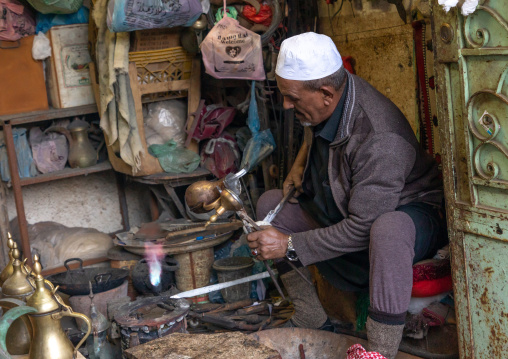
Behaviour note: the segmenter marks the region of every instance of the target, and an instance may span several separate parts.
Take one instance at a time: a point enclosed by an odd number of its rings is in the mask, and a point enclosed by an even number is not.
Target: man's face
[[[302,81],[284,79],[278,76],[276,76],[278,87],[284,99],[283,106],[285,110],[294,109],[295,116],[303,126],[315,126],[324,121],[327,120],[330,115],[329,110],[325,104],[325,99],[323,93],[320,91],[311,91],[305,88],[304,87]]]

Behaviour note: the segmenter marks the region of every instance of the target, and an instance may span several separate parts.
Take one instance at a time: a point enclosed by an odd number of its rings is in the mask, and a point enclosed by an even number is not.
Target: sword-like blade
[[[252,281],[269,277],[271,275],[267,272],[264,272],[227,282],[212,285],[183,292],[174,295],[169,298],[187,298],[196,296],[208,293],[233,286],[235,285],[244,283]]]

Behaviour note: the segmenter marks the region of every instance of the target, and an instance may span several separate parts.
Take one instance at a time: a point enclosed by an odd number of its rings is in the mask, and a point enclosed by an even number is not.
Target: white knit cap
[[[275,73],[282,78],[290,80],[298,80],[302,81],[320,79],[332,74],[341,68],[342,64],[342,59],[335,45],[330,37],[312,32],[309,32],[291,37],[283,41],[279,53]]]

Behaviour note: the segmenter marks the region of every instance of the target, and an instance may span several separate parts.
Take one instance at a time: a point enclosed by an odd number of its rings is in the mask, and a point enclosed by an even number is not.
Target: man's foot
[[[322,330],[335,333],[335,329],[334,325],[331,321],[330,318],[325,319],[327,320],[319,327],[314,329]],[[284,323],[285,324],[280,327],[288,328],[289,327],[299,327],[293,323],[291,319]]]
[[[291,301],[295,309],[295,312],[291,320],[295,327],[315,329],[320,329],[328,319],[328,317],[323,308],[319,300],[315,287],[307,282],[294,270],[283,274],[279,277],[284,285]],[[308,269],[304,267],[298,269],[310,280],[311,279],[311,275]]]
[[[377,352],[389,359],[394,359],[398,351],[399,345],[402,339],[404,324],[398,325],[391,325],[378,322],[368,317],[366,326],[367,328],[368,346],[368,350],[371,351]]]

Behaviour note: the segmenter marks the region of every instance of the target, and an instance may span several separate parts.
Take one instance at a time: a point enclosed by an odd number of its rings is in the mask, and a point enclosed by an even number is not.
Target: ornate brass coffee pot
[[[9,249],[8,256],[9,254],[9,261],[5,268],[4,268],[0,274],[0,287],[2,286],[6,279],[12,275],[13,271],[13,265],[14,259],[12,256],[13,250],[15,246],[17,247],[16,243],[13,240],[10,233],[8,233],[8,240],[7,245]]]
[[[28,277],[29,277],[23,267],[23,263],[19,260],[20,254],[19,249],[15,248],[13,250],[12,257],[14,258],[13,267],[13,272],[11,276],[3,283],[2,288],[2,292],[3,298],[12,298],[21,300],[26,302],[26,298],[33,293],[33,288],[29,281]]]
[[[80,313],[74,313],[70,307],[64,304],[62,300],[56,293],[57,287],[51,290],[46,287],[44,279],[41,274],[42,268],[37,255],[35,255],[34,260],[33,271],[35,275],[35,292],[27,301],[27,305],[35,308],[38,313],[28,315],[33,326],[34,334],[30,349],[29,359],[68,359],[75,358],[77,354],[77,350],[87,339],[91,331],[91,324],[88,317]],[[65,316],[69,316],[81,319],[87,324],[87,332],[80,342],[74,347],[63,331],[60,323],[60,319]]]
[[[19,258],[20,253],[15,242],[12,249],[13,267],[13,272],[2,285],[2,291],[3,299],[0,304],[0,306],[4,311],[25,304],[27,297],[33,293],[33,288],[29,281],[30,279],[22,263]],[[14,355],[21,355],[28,354],[32,336],[32,327],[30,322],[25,316],[14,321],[6,334],[6,343],[8,352]]]

